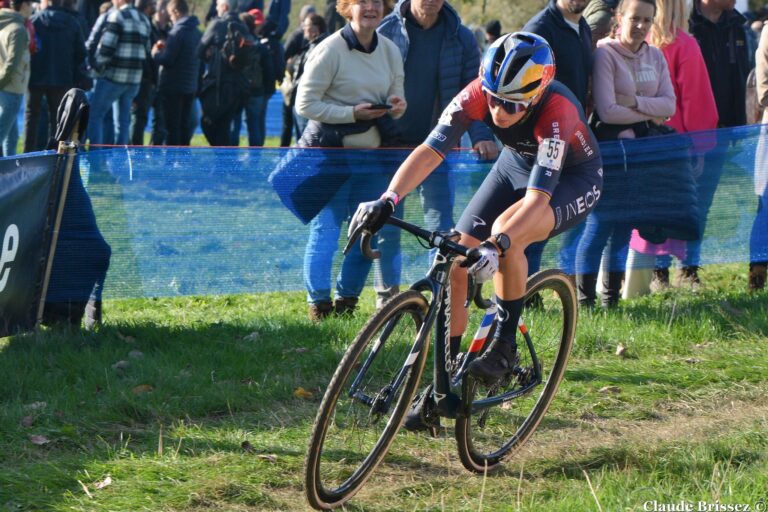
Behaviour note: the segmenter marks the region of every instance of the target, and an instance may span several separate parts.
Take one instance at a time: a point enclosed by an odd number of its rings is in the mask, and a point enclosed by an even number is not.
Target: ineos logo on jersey
[[[4,234],[2,246],[0,246],[0,293],[4,290],[7,284],[11,270],[11,264],[15,259],[18,247],[19,235],[18,227],[14,224],[9,225]]]
[[[567,221],[581,214],[594,207],[601,195],[601,190],[595,185],[593,185],[593,189],[582,196],[577,198],[566,205],[566,211]]]

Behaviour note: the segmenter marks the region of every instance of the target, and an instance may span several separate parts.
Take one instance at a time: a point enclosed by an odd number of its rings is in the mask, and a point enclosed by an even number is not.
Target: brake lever
[[[361,225],[352,233],[347,242],[343,250],[343,254],[346,256],[349,252],[360,235],[362,230],[363,230],[363,226]]]
[[[467,296],[464,303],[464,308],[467,309],[470,305],[474,298],[476,294],[475,292],[476,284],[474,276],[471,273],[467,272],[468,276],[467,291]]]

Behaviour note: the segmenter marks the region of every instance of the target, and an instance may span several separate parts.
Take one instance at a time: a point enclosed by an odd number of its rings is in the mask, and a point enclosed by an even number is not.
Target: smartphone
[[[377,104],[373,104],[368,108],[371,109],[382,110],[387,110],[392,108],[392,105],[381,103]]]

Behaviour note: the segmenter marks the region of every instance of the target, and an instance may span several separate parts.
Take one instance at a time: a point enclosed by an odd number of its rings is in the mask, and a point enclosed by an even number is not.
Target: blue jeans
[[[576,261],[576,273],[581,275],[588,274],[597,274],[600,269],[601,261],[605,249],[608,256],[608,272],[621,272],[625,270],[629,242],[631,236],[632,226],[604,219],[601,213],[597,210],[587,217],[586,224],[578,247]]]
[[[758,196],[758,207],[750,238],[750,263],[755,263],[766,264],[768,261],[768,188],[762,196]]]
[[[18,137],[18,130],[17,117],[22,104],[23,95],[2,91],[0,91],[0,142],[2,145],[3,156],[9,156],[16,155],[17,151]]]
[[[702,241],[706,227],[707,217],[715,195],[727,156],[727,151],[728,145],[721,140],[715,148],[706,155],[702,174],[696,179],[697,199],[700,216],[700,222],[702,239],[692,241],[687,243],[686,257],[682,264],[684,267],[693,266],[700,266],[700,258]]]
[[[106,140],[104,133],[104,117],[111,108],[115,127],[115,144],[122,145],[128,144],[130,139],[131,105],[140,88],[140,84],[120,84],[105,78],[100,78],[95,82],[88,128],[88,138],[92,144],[104,144]]]
[[[265,121],[266,97],[262,96],[251,96],[246,103],[244,107],[237,112],[233,121],[233,145],[239,145],[239,140],[243,115],[245,112],[247,131],[248,129],[248,145],[260,147],[264,145],[265,137]]]
[[[331,278],[334,256],[339,246],[339,239],[342,224],[355,212],[359,203],[374,200],[387,185],[386,175],[371,173],[354,173],[337,192],[331,200],[310,223],[310,231],[304,258],[304,277],[308,303],[326,302],[331,300]],[[336,280],[336,296],[348,298],[359,296],[365,284],[372,262],[361,254],[360,244],[356,243],[348,255],[343,258],[340,271]]]
[[[308,119],[299,115],[293,106],[293,119],[296,139],[297,141],[300,139],[302,134],[308,123]]]

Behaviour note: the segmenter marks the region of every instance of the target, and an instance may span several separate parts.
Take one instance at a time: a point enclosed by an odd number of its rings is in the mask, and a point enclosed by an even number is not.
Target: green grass
[[[362,311],[352,319],[332,319],[318,326],[306,321],[303,294],[295,293],[107,301],[104,326],[96,333],[51,329],[0,340],[0,510],[303,510],[302,467],[308,434],[322,392],[346,345],[372,309],[372,294],[365,292]],[[400,433],[391,454],[347,510],[598,510],[642,510],[643,502],[675,503],[680,500],[754,504],[768,490],[768,435],[767,372],[768,294],[746,295],[743,267],[723,266],[704,270],[705,289],[696,294],[680,290],[627,302],[617,311],[582,312],[573,356],[559,393],[547,417],[528,446],[501,471],[485,478],[463,471],[449,433],[435,439]],[[294,397],[297,386],[313,392],[311,400]],[[618,343],[626,345],[628,358],[614,355]],[[34,434],[50,441],[40,447],[32,442]],[[608,385],[618,387],[616,394],[600,391]],[[95,488],[109,475],[112,485]],[[125,369],[112,368],[119,361],[129,362]],[[143,384],[152,390],[137,394]]]

